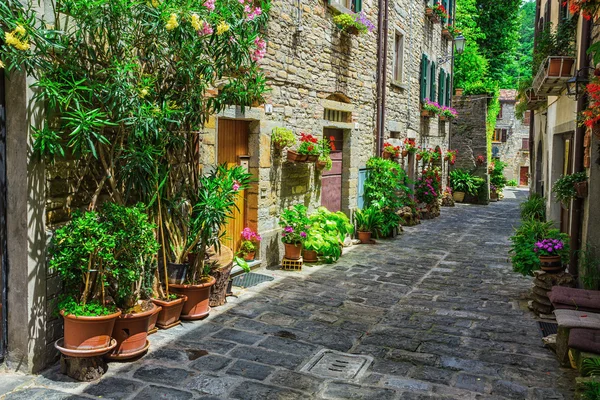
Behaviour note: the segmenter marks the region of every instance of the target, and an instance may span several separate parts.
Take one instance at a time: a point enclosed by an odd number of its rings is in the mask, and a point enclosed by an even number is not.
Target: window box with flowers
[[[402,151],[402,156],[405,157],[409,154],[415,154],[418,150],[415,139],[407,138],[404,141],[404,147]]]
[[[441,112],[441,107],[437,102],[433,102],[428,99],[425,99],[423,105],[422,103],[422,107],[421,116],[425,118],[430,118],[440,114]]]
[[[375,31],[375,26],[369,21],[364,13],[360,12],[361,13],[350,14],[344,13],[337,15],[333,18],[333,21],[339,29],[346,33],[358,36],[359,35],[364,34]]]
[[[426,17],[433,23],[438,23],[443,19],[449,18],[447,12],[445,8],[442,4],[436,4],[432,7],[427,7],[425,13]]]
[[[451,166],[455,164],[458,152],[458,150],[447,150],[444,160],[449,162]]]
[[[460,30],[449,24],[442,27],[442,37],[448,40],[453,40],[453,39],[461,34]]]
[[[395,146],[389,142],[385,142],[384,145],[383,149],[382,156],[384,159],[390,159],[397,158],[400,154],[400,146]]]
[[[440,115],[440,121],[450,121],[454,120],[457,116],[457,112],[454,108],[446,106],[442,106],[440,112],[439,117]]]
[[[318,139],[310,134],[301,133],[300,143],[301,143],[298,149],[298,153],[301,155],[306,155],[307,157],[306,162],[315,162],[318,160],[321,150],[318,144]]]
[[[332,160],[330,156],[331,151],[335,150],[334,140],[336,139],[332,136],[328,139],[324,138],[318,142],[320,153],[315,167],[320,170],[326,169],[327,171],[331,169],[333,164]]]

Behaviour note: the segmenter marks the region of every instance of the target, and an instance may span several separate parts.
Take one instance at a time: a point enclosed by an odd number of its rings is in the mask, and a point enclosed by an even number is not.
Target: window
[[[445,88],[446,80],[446,74],[444,70],[440,68],[439,77],[439,84],[438,103],[443,106],[446,105],[446,86]]]
[[[421,64],[421,102],[424,102],[425,99],[428,98],[429,88],[428,80],[429,68],[430,63],[427,55],[423,53]]]
[[[430,87],[428,97],[430,99],[435,102],[436,94],[436,73],[437,69],[436,64],[433,60],[430,65],[430,69],[428,78],[430,83]]]
[[[362,0],[343,0],[344,3],[345,1],[345,7],[349,9],[354,12],[358,13],[358,12],[362,11]]]
[[[396,139],[400,139],[401,135],[402,134],[398,131],[390,131],[390,138]]]
[[[495,129],[492,139],[493,142],[506,142],[507,140],[508,129]]]
[[[497,118],[498,119],[502,119],[503,117],[503,104],[500,104],[500,107],[499,112]]]
[[[529,149],[529,138],[522,138],[522,145],[521,149],[525,151],[528,151]]]
[[[404,38],[402,34],[397,32],[395,35],[394,50],[394,71],[393,78],[395,82],[401,83],[403,79],[403,54]]]

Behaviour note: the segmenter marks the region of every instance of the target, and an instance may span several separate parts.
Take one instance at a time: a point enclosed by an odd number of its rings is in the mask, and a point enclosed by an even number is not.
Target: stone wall
[[[501,101],[502,113],[502,118],[497,119],[496,129],[507,129],[508,133],[506,142],[494,142],[492,145],[498,149],[498,155],[500,160],[508,164],[504,172],[505,177],[509,180],[514,179],[519,182],[521,167],[529,167],[529,151],[523,149],[523,139],[529,140],[529,124],[525,125],[522,121],[518,120],[515,115],[515,110],[516,100],[510,100],[508,101]]]
[[[456,162],[452,169],[462,169],[470,171],[475,175],[483,178],[489,182],[487,171],[488,166],[487,159],[486,121],[488,104],[488,97],[485,95],[476,95],[472,96],[455,96],[453,100],[453,104],[460,116],[453,121],[450,139],[450,147],[459,151]],[[478,164],[476,160],[481,154],[485,160],[483,164]]]

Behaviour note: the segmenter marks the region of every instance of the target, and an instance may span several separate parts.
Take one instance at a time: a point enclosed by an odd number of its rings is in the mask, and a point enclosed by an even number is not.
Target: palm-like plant
[[[373,207],[369,207],[362,210],[355,210],[354,217],[358,232],[371,232],[372,234],[379,235],[384,222],[383,215],[379,210]]]

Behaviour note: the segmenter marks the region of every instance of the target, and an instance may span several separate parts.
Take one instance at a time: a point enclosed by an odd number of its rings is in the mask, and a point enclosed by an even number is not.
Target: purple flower
[[[286,226],[288,227],[284,227],[286,228],[284,229],[286,233],[292,233],[293,231],[293,227],[290,226]]]
[[[306,238],[307,235],[306,232],[301,232],[300,235],[301,237]]]

